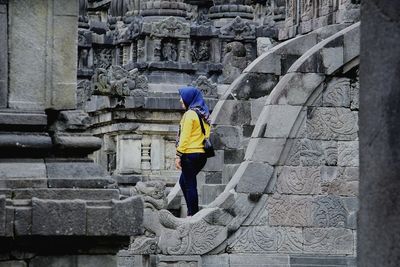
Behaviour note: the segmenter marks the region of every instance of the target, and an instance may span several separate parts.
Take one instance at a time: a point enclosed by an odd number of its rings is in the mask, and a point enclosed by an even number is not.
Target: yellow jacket
[[[181,120],[180,125],[180,134],[179,143],[176,154],[180,157],[182,154],[193,153],[204,153],[204,144],[203,144],[205,137],[202,132],[200,124],[199,118],[196,112],[192,110],[187,110],[184,114]],[[210,125],[203,120],[203,124],[206,132],[206,137],[209,138],[210,134]]]

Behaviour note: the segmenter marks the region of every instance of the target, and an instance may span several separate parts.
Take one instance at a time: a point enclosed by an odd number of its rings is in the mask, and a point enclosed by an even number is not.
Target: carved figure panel
[[[189,38],[190,34],[190,25],[174,17],[169,17],[159,22],[155,22],[149,25],[150,24],[145,24],[144,26],[147,32],[148,31],[149,31],[151,36],[160,37],[166,37],[185,38]]]
[[[119,66],[111,66],[109,69],[97,68],[95,74],[92,79],[95,94],[111,95],[126,96],[141,96],[145,94],[148,90],[148,85],[147,78],[144,76],[139,74],[138,69],[134,69],[130,71],[128,71]]]
[[[238,42],[233,42],[227,44],[225,48],[225,54],[223,60],[223,64],[224,68],[223,69],[224,83],[230,83],[234,81],[241,73],[247,65],[247,52],[245,47],[242,43]]]
[[[194,62],[204,62],[209,60],[210,58],[210,48],[211,44],[209,40],[202,40],[198,41],[192,41],[192,46],[191,50],[192,60]]]
[[[239,17],[236,17],[232,22],[226,25],[220,29],[221,35],[221,37],[235,40],[254,39],[255,39],[255,25],[251,24],[250,22],[246,21]]]
[[[161,56],[162,61],[177,61],[178,59],[178,45],[174,42],[172,40],[168,40],[164,42],[163,41],[162,48],[162,58]]]
[[[99,68],[106,69],[110,67],[112,63],[112,51],[111,49],[101,48],[95,48],[94,51],[94,61],[93,63],[95,68]]]
[[[198,79],[193,82],[192,83],[191,85],[201,90],[204,96],[211,96],[216,97],[217,95],[217,84],[212,82],[212,81],[205,76],[199,76]]]

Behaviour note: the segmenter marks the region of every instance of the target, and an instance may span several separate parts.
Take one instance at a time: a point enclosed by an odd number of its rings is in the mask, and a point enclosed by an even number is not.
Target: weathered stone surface
[[[91,267],[100,266],[111,267],[115,267],[117,263],[116,256],[110,255],[72,255],[68,256],[38,256],[31,260],[30,266],[37,267],[45,266],[52,267],[68,266],[73,267],[85,267],[83,266]]]
[[[320,191],[320,167],[283,167],[281,174],[278,176],[277,185],[277,192],[281,194],[318,194]]]
[[[0,235],[4,236],[5,234],[6,215],[6,200],[5,195],[0,195]]]
[[[323,106],[341,107],[345,107],[349,108],[350,106],[350,99],[351,101],[350,92],[351,94],[350,89],[351,89],[350,84],[350,79],[346,78],[338,78],[334,77],[329,81],[325,90],[322,97],[323,99]]]
[[[300,160],[303,166],[309,166],[332,165],[336,165],[338,156],[338,152],[337,143],[334,141],[323,141],[317,140],[303,139],[300,154]]]
[[[111,221],[111,230],[113,234],[118,235],[124,236],[128,235],[131,236],[139,234],[142,232],[143,208],[143,200],[139,197],[131,197],[124,200],[118,201],[112,200]],[[126,218],[131,218],[130,220],[126,220]]]
[[[51,236],[52,235],[58,236],[59,235],[86,235],[86,205],[84,201],[80,200],[71,200],[67,201],[57,200],[44,200],[33,198],[32,201],[32,234],[37,235]]]
[[[269,267],[278,266],[289,267],[289,257],[287,256],[272,256],[266,255],[255,254],[251,255],[231,255],[230,258],[230,266],[234,267],[247,266],[262,266]]]
[[[354,167],[359,166],[359,142],[357,141],[350,141],[346,142],[339,142],[338,145],[338,165],[341,166],[347,166]]]
[[[15,234],[19,236],[26,235],[30,235],[32,232],[32,208],[28,207],[21,207],[16,209],[15,210],[15,215],[14,228]]]
[[[273,252],[297,253],[303,251],[302,236],[302,230],[298,228],[283,228],[264,226],[256,226],[254,227],[243,227],[234,235],[237,235],[233,244],[229,245],[229,251],[236,253],[250,253]]]
[[[268,201],[269,216],[269,221],[270,225],[275,226],[313,226],[312,211],[313,201],[312,197],[306,196],[279,195],[278,195],[273,195]]]
[[[313,212],[312,210],[313,218],[313,224],[318,227],[346,227],[347,216],[348,214],[344,207],[344,206],[340,198],[335,196],[318,196],[313,201]]]
[[[255,193],[262,194],[265,190],[272,176],[274,170],[272,166],[268,164],[256,162],[249,162],[246,169],[242,175],[240,180],[237,186],[236,191],[239,193]]]
[[[305,244],[304,245],[305,252],[314,253],[324,253],[334,255],[334,254],[341,255],[345,254],[349,255],[353,254],[354,244],[354,236],[352,230],[337,228],[305,228],[303,232]]]
[[[244,101],[226,100],[223,104],[219,113],[219,116],[215,118],[214,123],[220,125],[233,125],[250,124],[251,118],[251,110],[249,101]]]
[[[307,122],[307,137],[314,139],[326,139],[349,140],[353,140],[357,137],[358,127],[358,116],[357,112],[353,112],[348,109],[342,108],[315,108],[310,110]]]
[[[28,266],[26,262],[22,261],[6,261],[4,262],[0,262],[0,267],[26,267]]]
[[[323,75],[316,73],[289,73],[282,77],[282,78],[272,94],[271,92],[270,103],[268,104],[280,104],[299,105],[303,105],[307,100],[313,91],[317,89],[325,77]]]
[[[232,149],[236,149],[240,147],[242,137],[241,134],[241,130],[239,127],[235,126],[226,126],[220,125],[222,126],[217,126],[213,129],[212,142],[216,150],[217,149],[226,149],[224,148]]]
[[[267,114],[265,118],[267,123],[265,130],[264,137],[275,138],[286,138],[290,136],[292,128],[294,127],[294,124],[298,118],[300,112],[306,112],[301,106],[281,105],[269,105],[265,108],[267,109]]]
[[[108,235],[112,234],[111,227],[111,207],[103,207],[99,206],[101,207],[87,207],[87,215],[86,213],[87,219],[87,235],[100,236]]]
[[[10,13],[13,14],[9,29],[9,56],[10,54],[9,63],[9,82],[10,80],[9,103],[10,107],[21,109],[44,109],[46,102],[44,91],[46,87],[46,44],[47,10],[47,1],[38,1],[34,3],[27,1],[16,2],[12,1],[9,6]],[[27,60],[31,62],[35,62],[35,68],[32,68],[31,64],[26,64]]]
[[[273,166],[277,164],[284,147],[286,139],[280,138],[279,139],[275,138],[252,138],[249,143],[248,147],[246,151],[245,159],[248,160],[260,162],[265,162]]]
[[[222,171],[223,166],[224,162],[224,151],[220,150],[215,150],[215,157],[212,158],[207,160],[207,162],[203,169],[205,171]]]

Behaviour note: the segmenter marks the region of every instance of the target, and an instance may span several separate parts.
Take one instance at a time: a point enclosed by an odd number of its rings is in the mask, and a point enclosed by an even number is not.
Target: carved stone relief
[[[139,75],[138,69],[134,69],[130,71],[128,71],[119,66],[111,66],[109,69],[97,68],[94,77],[93,75],[92,81],[94,88],[94,94],[112,95],[123,96],[141,96],[145,95],[148,90],[148,84],[147,79],[144,75]]]
[[[198,79],[190,84],[197,88],[201,90],[204,96],[213,96],[213,97],[217,96],[217,84],[212,82],[212,81],[205,76],[199,76]]]
[[[192,41],[192,46],[191,50],[192,60],[194,62],[204,62],[209,60],[210,58],[210,47],[211,45],[209,40],[202,40],[198,41]]]
[[[99,68],[106,69],[110,67],[112,63],[112,50],[107,48],[94,48],[94,61],[93,63],[95,68]]]
[[[249,22],[244,20],[240,17],[236,17],[232,22],[226,25],[220,29],[221,35],[222,37],[237,40],[251,39],[255,38],[255,26]]]
[[[147,30],[150,26],[150,34],[151,36],[160,37],[167,37],[184,38],[188,38],[190,34],[190,25],[181,21],[174,17],[169,17],[159,22],[155,22],[150,25],[146,24],[144,26]]]
[[[227,44],[225,48],[225,54],[222,62],[224,67],[223,69],[224,83],[230,83],[234,81],[241,73],[247,65],[247,55],[245,46],[239,42],[233,42]]]

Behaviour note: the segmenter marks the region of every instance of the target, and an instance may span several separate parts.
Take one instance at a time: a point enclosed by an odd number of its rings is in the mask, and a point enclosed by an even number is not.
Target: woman
[[[179,182],[186,202],[188,211],[187,216],[192,216],[199,211],[198,202],[198,197],[196,176],[199,173],[206,163],[207,159],[204,149],[204,139],[209,137],[210,131],[209,110],[200,91],[193,87],[185,87],[180,89],[179,88],[180,99],[182,106],[186,111],[181,119],[179,132],[177,138],[176,160],[175,161],[176,167],[182,171]],[[200,122],[201,118],[205,132],[204,136]]]

